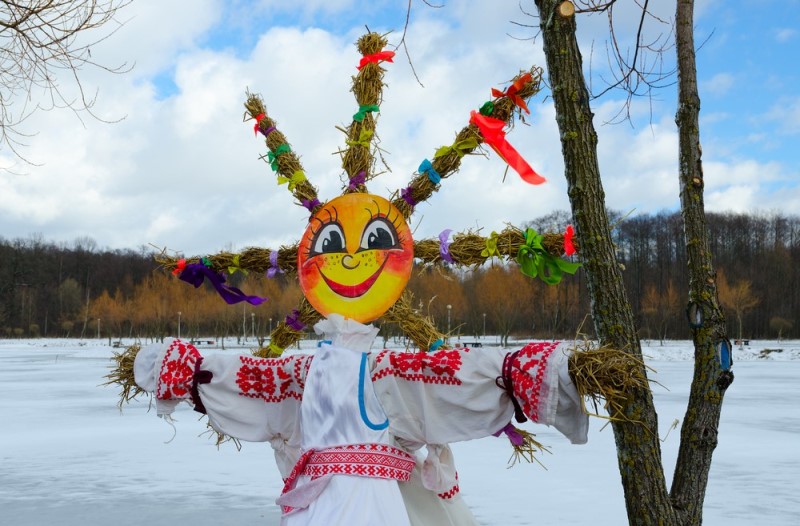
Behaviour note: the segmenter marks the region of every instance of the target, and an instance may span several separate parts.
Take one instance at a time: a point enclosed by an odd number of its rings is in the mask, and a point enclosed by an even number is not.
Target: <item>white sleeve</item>
[[[371,357],[371,374],[376,393],[389,419],[392,434],[403,439],[425,444],[442,444],[488,436],[506,427],[515,411],[514,398],[523,414],[534,422],[554,426],[574,443],[585,443],[589,418],[583,413],[574,387],[569,380],[567,354],[568,346],[555,342],[528,343],[523,349],[513,353],[497,349],[462,349],[444,350],[432,353],[383,351]]]
[[[226,435],[246,441],[295,442],[299,436],[299,414],[306,373],[311,362],[312,356],[298,354],[282,358],[267,359],[244,355],[210,352],[204,356],[191,344],[175,339],[170,339],[161,344],[150,345],[140,350],[134,362],[134,372],[137,385],[155,395],[158,416],[170,415],[177,404],[183,401],[193,402],[196,411],[208,414],[210,424],[215,430]]]

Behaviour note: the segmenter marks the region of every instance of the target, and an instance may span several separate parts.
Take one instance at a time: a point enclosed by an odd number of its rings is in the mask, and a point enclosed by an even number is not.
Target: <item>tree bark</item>
[[[565,18],[556,15],[559,0],[535,0],[538,9],[548,72],[561,140],[569,197],[590,293],[592,316],[596,332],[602,344],[609,345],[641,358],[641,349],[630,304],[626,296],[620,267],[616,261],[597,158],[597,137],[593,124],[588,92],[582,70],[582,60],[575,33],[575,17]],[[676,524],[675,513],[670,502],[663,473],[656,414],[650,389],[635,393],[624,409],[624,415],[629,421],[612,421],[629,524]]]
[[[713,452],[716,446],[721,407],[725,390],[732,378],[727,376],[717,357],[716,345],[721,341],[727,341],[725,322],[718,298],[716,286],[716,275],[713,269],[703,202],[703,177],[699,131],[700,100],[697,87],[693,24],[694,0],[678,0],[676,14],[676,43],[678,58],[678,107],[676,118],[679,134],[679,157],[680,199],[684,226],[689,272],[689,301],[702,309],[704,321],[701,326],[692,328],[695,356],[695,366],[689,402],[681,431],[681,441],[671,491],[671,499],[684,524],[702,524],[702,510]]]

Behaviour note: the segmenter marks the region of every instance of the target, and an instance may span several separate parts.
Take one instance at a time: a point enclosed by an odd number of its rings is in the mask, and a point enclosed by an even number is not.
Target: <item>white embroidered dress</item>
[[[499,349],[451,349],[431,353],[392,351],[368,352],[378,329],[333,315],[314,327],[332,342],[311,353],[269,359],[213,353],[203,357],[195,348],[176,339],[140,350],[135,365],[136,382],[144,389],[156,395],[158,415],[168,415],[177,403],[188,399],[209,416],[209,422],[217,431],[247,441],[269,441],[275,450],[276,460],[284,475],[302,454],[333,447],[360,444],[399,445],[411,452],[427,445],[428,454],[416,479],[431,493],[447,498],[457,487],[455,469],[447,443],[489,436],[508,425],[515,411],[510,391],[524,414],[534,422],[553,426],[574,443],[585,443],[589,424],[567,370],[567,345],[548,342],[530,344],[514,353]],[[409,525],[440,524],[413,510],[413,502],[402,503],[396,479],[329,473],[321,476],[298,475],[293,488],[278,500],[294,509],[283,517],[283,525],[295,526],[308,524],[349,526],[364,524]],[[471,517],[454,518],[447,509],[440,516],[454,524],[473,524]]]

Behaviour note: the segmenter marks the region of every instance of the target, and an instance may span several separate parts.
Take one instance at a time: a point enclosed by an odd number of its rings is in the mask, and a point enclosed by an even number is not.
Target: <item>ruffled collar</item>
[[[323,335],[324,338],[331,341],[333,346],[344,348],[359,352],[368,352],[373,342],[379,331],[379,329],[371,325],[365,325],[353,320],[338,314],[331,314],[327,317],[314,325],[314,329],[317,334]]]

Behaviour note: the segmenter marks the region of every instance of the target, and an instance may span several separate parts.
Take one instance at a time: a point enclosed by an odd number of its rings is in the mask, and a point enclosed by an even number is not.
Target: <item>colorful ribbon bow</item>
[[[512,85],[507,88],[504,92],[494,88],[491,89],[492,96],[500,98],[504,96],[508,98],[516,105],[530,115],[530,112],[525,101],[517,94],[526,84],[532,80],[532,76],[531,73],[526,73],[519,77]]]
[[[486,248],[483,249],[481,253],[482,256],[487,258],[500,255],[498,249],[497,250],[498,235],[494,230],[486,240]]]
[[[349,179],[348,190],[356,190],[359,185],[365,184],[366,180],[366,172],[362,170],[356,175]]]
[[[177,261],[176,267],[177,268],[173,269],[172,274],[177,276],[182,273],[184,269],[185,269],[187,264],[186,260],[182,258]]]
[[[452,153],[456,153],[460,159],[469,152],[466,150],[472,150],[478,147],[479,143],[476,138],[472,137],[456,142],[450,146],[443,146],[438,149],[433,157],[436,158]]]
[[[428,177],[432,184],[437,185],[441,182],[441,177],[439,173],[433,168],[432,163],[428,159],[424,159],[420,165],[418,169],[418,173],[427,173]]]
[[[259,128],[261,120],[265,118],[267,116],[263,113],[259,113],[255,118],[256,122],[254,126],[254,135],[258,136],[257,135],[259,131]]]
[[[280,185],[288,183],[288,190],[293,191],[298,184],[303,181],[306,181],[307,179],[303,171],[297,170],[299,171],[295,171],[291,177],[278,176],[278,184]]]
[[[564,272],[574,274],[581,265],[577,263],[569,262],[553,256],[544,249],[541,243],[544,237],[529,227],[525,233],[525,243],[520,246],[516,259],[523,273],[533,278],[539,277],[544,282],[551,285],[559,283]]]
[[[523,180],[531,184],[540,184],[546,181],[543,177],[536,173],[525,160],[506,139],[504,129],[505,123],[501,120],[483,115],[473,110],[471,113],[470,123],[475,124],[479,129],[486,143],[490,145],[497,154],[512,168],[518,173]]]
[[[270,267],[268,269],[266,274],[268,278],[273,278],[279,273],[285,273],[279,266],[278,261],[278,251],[272,250],[274,251],[270,251],[269,262],[270,260]]]
[[[225,278],[224,274],[215,272],[201,263],[187,264],[185,268],[180,274],[179,279],[191,284],[198,289],[203,283],[205,278],[208,278],[212,285],[221,297],[229,304],[233,304],[244,301],[253,305],[259,305],[267,300],[267,298],[255,296],[251,296],[244,294],[240,289],[225,284]]]
[[[409,204],[413,208],[417,203],[413,196],[413,188],[410,186],[402,189],[401,192],[401,196],[405,202]]]
[[[356,69],[360,70],[369,63],[378,63],[384,61],[389,62],[393,62],[393,58],[395,55],[395,51],[381,51],[376,53],[362,56],[359,64]]]
[[[440,255],[443,260],[452,263],[454,262],[451,255],[449,251],[449,244],[450,244],[448,240],[449,236],[452,231],[451,229],[445,229],[439,234],[440,246]]]
[[[510,421],[505,427],[492,434],[493,436],[498,437],[502,434],[506,434],[510,442],[515,446],[520,446],[524,444],[524,437],[514,425]]]
[[[367,113],[376,112],[380,112],[379,105],[360,105],[359,110],[356,114],[353,115],[353,120],[359,122],[363,122],[364,118],[365,118]]]
[[[574,240],[574,229],[572,225],[567,225],[564,235],[564,252],[566,256],[571,256],[576,253],[573,240]]]
[[[359,133],[359,137],[357,140],[353,140],[347,139],[346,144],[350,146],[354,146],[359,145],[368,148],[370,144],[370,141],[373,135],[373,130],[362,128]]]
[[[240,267],[240,256],[241,255],[237,254],[233,256],[232,264],[228,266],[228,273],[232,275],[237,271],[239,271],[246,275],[247,275],[248,271]]]
[[[321,203],[318,198],[314,198],[309,200],[310,199],[302,199],[301,204],[311,212],[318,206],[322,204]]]
[[[279,168],[278,163],[278,157],[282,154],[290,152],[292,150],[288,144],[284,143],[279,146],[273,151],[270,150],[268,153],[268,161],[270,164],[272,169],[277,172]]]
[[[291,314],[286,316],[285,322],[288,326],[297,331],[301,331],[305,328],[305,324],[300,320],[300,313],[297,309],[293,309]]]

